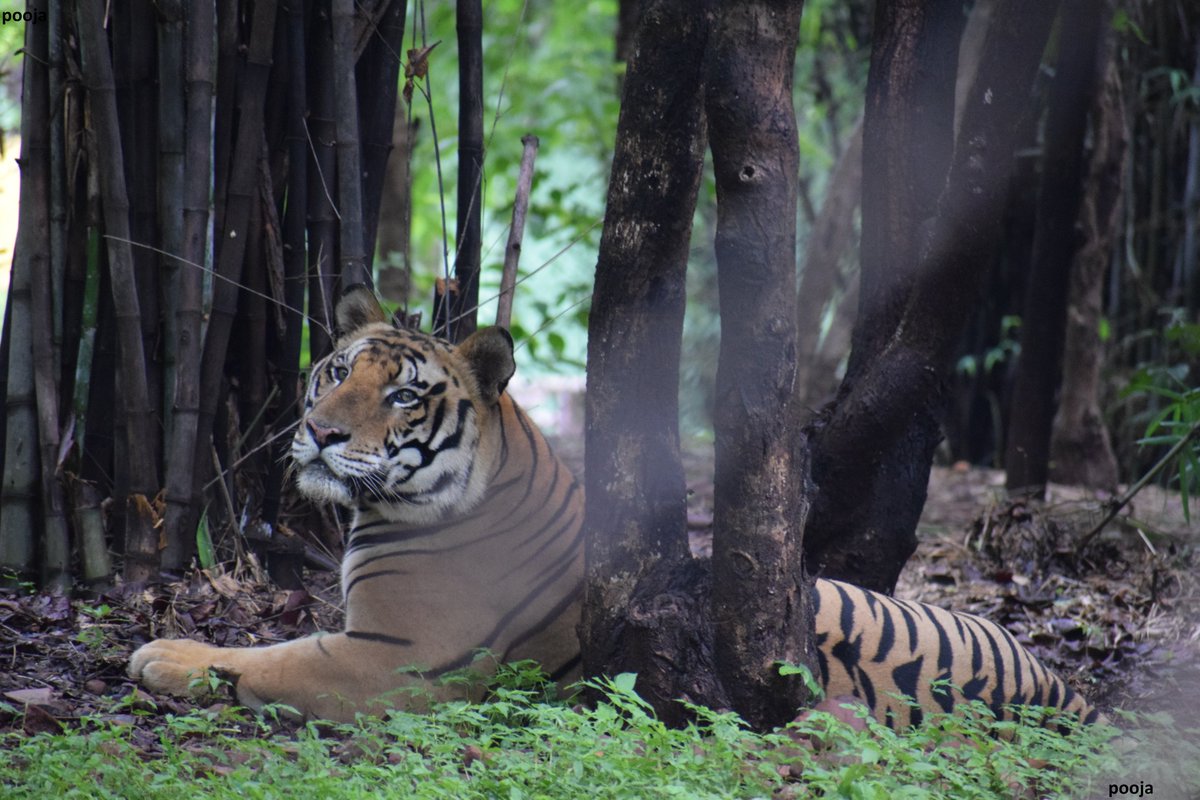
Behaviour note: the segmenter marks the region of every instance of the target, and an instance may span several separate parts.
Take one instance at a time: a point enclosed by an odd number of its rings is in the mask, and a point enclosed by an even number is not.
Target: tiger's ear
[[[340,346],[346,340],[354,338],[356,333],[372,323],[389,323],[389,317],[383,309],[370,288],[361,284],[352,287],[345,292],[336,307],[335,314],[337,329],[337,345]]]
[[[515,362],[513,356],[513,341],[508,331],[500,327],[493,326],[481,329],[470,336],[457,347],[459,354],[464,357],[476,378],[484,401],[490,405],[495,404],[506,387],[509,380],[515,371]]]

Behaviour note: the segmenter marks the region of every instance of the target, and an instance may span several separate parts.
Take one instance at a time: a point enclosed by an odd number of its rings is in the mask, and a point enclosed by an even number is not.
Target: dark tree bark
[[[846,376],[837,394],[838,404],[866,388],[877,358],[895,334],[918,277],[924,233],[934,216],[954,147],[953,112],[958,43],[964,22],[961,4],[948,0],[880,0],[876,6],[875,33],[866,93],[863,138],[862,232],[859,309]],[[924,500],[933,451],[940,439],[940,408],[935,401],[911,410],[899,437],[879,443],[850,461],[828,458],[825,441],[840,434],[826,431],[814,439],[813,477],[821,491],[804,540],[810,569],[826,577],[840,578],[888,593],[916,545],[915,528]],[[870,538],[874,558],[841,557],[854,534]],[[874,504],[861,503],[862,495],[873,498]]]
[[[808,508],[800,477],[797,407],[792,403],[796,356],[796,213],[799,149],[792,99],[792,78],[802,4],[791,0],[721,3],[709,43],[706,104],[718,202],[716,241],[721,328],[714,424],[716,439],[713,554],[713,608],[716,668],[735,709],[753,726],[783,725],[808,698],[800,680],[781,678],[773,665],[778,660],[815,667],[810,594],[805,586],[801,557],[801,535]]]
[[[1104,90],[1098,91],[1091,111],[1092,149],[1079,218],[1082,242],[1072,264],[1064,346],[1062,388],[1051,439],[1051,480],[1110,491],[1116,490],[1118,478],[1117,463],[1099,404],[1104,347],[1100,339],[1102,292],[1120,210],[1122,170],[1127,148],[1124,107],[1120,78],[1111,60],[1111,32],[1100,32],[1108,41],[1098,67]]]
[[[887,328],[889,336],[863,330],[854,343],[858,352],[836,402],[813,423],[812,474],[819,488],[804,536],[811,567],[827,576],[844,578],[872,589],[890,592],[915,543],[915,527],[923,501],[944,398],[944,383],[970,309],[975,304],[997,236],[1016,139],[1057,4],[1033,0],[999,0],[985,43],[976,79],[966,100],[955,150],[932,222],[904,216],[928,231],[920,246],[901,243],[892,258],[868,237],[868,191],[864,190],[863,284],[878,278],[903,295],[901,301],[873,290],[862,302],[858,327]],[[938,94],[943,128],[950,129],[953,118],[952,93]],[[871,124],[864,133],[864,174],[886,174],[871,163]],[[904,256],[915,259],[916,267],[896,264],[885,279],[867,269],[869,263],[881,268]],[[915,148],[926,144],[899,129],[892,133]],[[911,235],[893,222],[883,227],[907,238]],[[868,119],[882,110],[868,101]],[[902,60],[892,67],[908,75]],[[960,6],[941,10],[959,15]],[[872,61],[888,62],[882,53]]]
[[[617,23],[615,38],[615,59],[620,62],[627,62],[631,57],[643,7],[645,0],[619,0]]]
[[[587,530],[587,586],[581,635],[584,673],[593,676],[634,670],[639,676],[639,691],[665,719],[678,719],[681,710],[675,698],[706,696],[712,685],[702,658],[694,671],[682,662],[698,602],[685,593],[671,596],[663,581],[650,577],[660,563],[669,567],[687,559],[685,488],[678,437],[678,369],[685,299],[684,284],[692,218],[700,182],[705,143],[702,79],[709,9],[684,0],[656,0],[648,5],[638,36],[644,45],[628,66],[589,322],[586,444]],[[645,598],[634,597],[640,580],[656,588]]]
[[[1081,200],[1081,188],[1085,171],[1083,150],[1088,112],[1095,94],[1095,64],[1102,18],[1100,5],[1093,0],[1063,0],[1058,59],[1049,93],[1032,267],[1027,285],[1020,339],[1021,348],[1011,402],[1010,423],[1005,459],[1007,489],[1043,497],[1049,473],[1050,441],[1061,369],[1070,269],[1078,243],[1075,227]]]

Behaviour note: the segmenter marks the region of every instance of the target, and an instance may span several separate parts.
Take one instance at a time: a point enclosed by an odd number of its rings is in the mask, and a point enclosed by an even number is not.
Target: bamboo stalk
[[[62,292],[62,364],[60,376],[60,393],[64,413],[74,406],[77,427],[81,428],[87,403],[74,403],[75,396],[84,394],[80,384],[86,385],[93,338],[86,338],[84,327],[85,306],[88,301],[88,270],[87,179],[84,111],[86,91],[75,81],[68,81],[61,86],[62,96],[51,94],[52,101],[62,119],[63,163],[67,168],[63,176],[65,249],[64,256],[65,265]],[[93,291],[91,313],[94,334],[95,306]],[[55,155],[52,151],[51,169],[53,174]],[[86,355],[87,362],[81,371],[80,364]],[[98,272],[91,276],[98,282]],[[52,176],[52,193],[56,179]],[[52,85],[54,65],[52,54]],[[54,202],[52,194],[52,215]]]
[[[305,226],[307,210],[309,150],[305,127],[307,85],[305,67],[305,36],[302,4],[291,4],[287,10],[288,55],[290,80],[288,86],[287,123],[288,168],[285,210],[282,225],[283,236],[284,306],[285,331],[279,358],[280,398],[279,410],[272,424],[273,431],[284,431],[298,419],[301,378],[299,364],[304,320],[302,312],[305,288]],[[274,448],[274,455],[264,491],[263,522],[273,530],[278,521],[287,452],[290,444],[289,437],[280,437]]]
[[[154,246],[158,246],[157,183],[157,94],[153,89],[157,64],[154,52],[156,14],[152,0],[130,0],[114,5],[107,1],[117,111],[124,156],[126,189],[128,197],[130,238],[133,242],[153,246],[132,248],[134,283],[138,295],[143,352],[153,361],[158,347],[159,298],[162,272]],[[147,363],[145,370],[150,412],[154,420],[144,429],[157,471],[161,452],[160,417],[163,400],[162,374]]]
[[[371,34],[361,41],[362,50],[356,68],[356,84],[358,88],[359,127],[362,182],[363,245],[367,271],[371,273],[375,253],[382,195],[386,176],[388,159],[393,147],[398,81],[405,26],[406,0],[383,0],[376,19],[359,6],[360,17],[372,25]]]
[[[66,590],[71,584],[68,534],[61,485],[58,480],[57,461],[60,438],[58,416],[57,368],[54,343],[53,283],[55,279],[50,230],[50,107],[47,30],[30,32],[31,24],[26,30],[26,57],[22,104],[22,169],[21,219],[28,232],[21,244],[30,250],[28,264],[30,269],[32,353],[38,424],[42,512],[41,542],[43,586],[57,590]]]
[[[336,170],[333,75],[333,48],[329,25],[317,25],[307,49],[307,80],[308,100],[307,133],[310,156],[308,175],[307,207],[310,343],[310,360],[315,362],[331,350],[330,332],[333,325],[334,284],[337,243],[337,213],[333,204]],[[326,10],[318,5],[315,10],[317,22]]]
[[[127,440],[130,502],[136,496],[153,496],[158,483],[151,445],[155,438],[151,429],[153,420],[146,377],[139,299],[130,244],[129,205],[124,178],[124,160],[118,124],[112,66],[104,37],[102,0],[80,0],[77,11],[83,75],[90,95],[93,126],[98,150],[104,157],[98,164],[118,341],[120,380]],[[155,530],[127,522],[125,576],[130,581],[146,580],[157,571],[159,560]]]
[[[457,0],[457,35],[459,51],[459,130],[455,276],[458,282],[457,305],[451,305],[449,338],[459,342],[476,329],[481,259],[481,217],[483,165],[483,79],[482,38],[483,15],[481,0]]]
[[[181,198],[183,223],[181,254],[185,262],[178,276],[175,315],[177,365],[173,390],[173,421],[167,458],[165,521],[167,548],[164,554],[164,566],[175,570],[185,565],[194,546],[194,529],[199,516],[199,497],[194,491],[194,462],[199,417],[203,276],[209,215],[209,191],[212,137],[210,121],[213,107],[213,48],[216,20],[213,5],[206,3],[187,3],[185,8],[186,64],[185,69],[186,125],[184,169]]]
[[[73,477],[71,481],[73,516],[75,528],[79,539],[84,581],[91,588],[95,589],[107,584],[111,574],[111,561],[107,547],[101,496],[96,487],[89,482]]]
[[[6,431],[3,488],[0,492],[0,568],[15,572],[18,578],[32,574],[35,548],[35,533],[41,531],[36,512],[39,448],[36,381],[42,371],[35,364],[36,355],[45,355],[43,346],[35,354],[32,285],[34,272],[44,273],[47,268],[47,243],[48,93],[45,65],[48,55],[46,27],[31,24],[25,25],[25,53],[22,94],[20,215],[7,305],[12,308],[7,337],[10,349],[6,401]]]
[[[183,8],[181,0],[159,0],[158,5],[158,168],[159,174],[158,215],[162,250],[173,256],[183,256],[183,195],[186,139],[183,49]],[[176,257],[165,257],[162,262],[164,283],[163,333],[162,337],[163,427],[169,437],[173,429],[173,413],[179,341],[179,307],[181,270],[195,268],[183,266]],[[174,550],[168,533],[167,551]],[[168,554],[164,551],[164,561],[173,560]]]
[[[50,137],[49,180],[49,244],[53,325],[53,359],[55,376],[63,376],[64,319],[66,258],[66,231],[67,219],[66,200],[63,71],[63,21],[61,4],[49,4],[47,11],[48,32],[48,97]],[[67,347],[73,346],[75,340],[67,339]]]
[[[336,107],[336,138],[339,220],[339,273],[343,290],[358,285],[374,286],[366,266],[363,239],[361,169],[359,147],[357,90],[354,63],[354,0],[332,0],[334,90]]]
[[[507,328],[511,325],[511,313],[517,273],[534,171],[534,165],[539,144],[538,137],[529,134],[521,138],[524,148],[518,176],[518,183],[513,212],[512,221],[505,250],[505,258],[502,273],[496,321],[496,325]]]
[[[206,452],[221,398],[225,363],[232,326],[237,307],[238,294],[249,238],[248,224],[257,189],[258,161],[265,156],[263,133],[263,109],[272,56],[276,2],[261,0],[254,7],[245,54],[245,64],[238,88],[238,124],[225,207],[224,225],[216,242],[216,277],[200,372],[201,391],[193,472],[194,495],[200,496],[211,463]]]

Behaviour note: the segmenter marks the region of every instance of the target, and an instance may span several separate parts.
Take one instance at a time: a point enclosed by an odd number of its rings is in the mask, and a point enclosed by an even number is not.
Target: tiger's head
[[[300,490],[314,500],[335,502],[353,509],[374,509],[393,521],[424,525],[471,509],[483,498],[499,449],[499,399],[515,369],[512,338],[501,328],[483,328],[457,346],[424,334],[394,327],[370,290],[362,288],[348,291],[335,310],[339,334],[332,353],[312,367],[303,416],[290,448]]]

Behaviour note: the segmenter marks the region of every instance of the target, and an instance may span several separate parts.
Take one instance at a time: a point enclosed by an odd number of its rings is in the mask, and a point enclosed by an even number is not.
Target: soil
[[[897,595],[975,613],[1005,624],[1025,645],[1107,711],[1115,707],[1189,714],[1200,706],[1200,578],[1196,570],[1197,526],[1184,518],[1178,497],[1148,488],[1081,552],[1075,544],[1101,515],[1106,498],[1055,486],[1047,503],[1035,505],[1004,500],[1002,472],[963,467],[935,468],[920,532],[920,547],[903,574]],[[252,559],[243,556],[228,568],[196,571],[173,581],[149,586],[121,585],[102,592],[82,592],[70,597],[17,590],[0,590],[0,731],[61,730],[90,715],[130,723],[150,753],[156,748],[154,727],[164,714],[185,712],[193,702],[144,694],[124,673],[132,649],[158,636],[189,636],[222,645],[257,646],[339,627],[341,615],[336,574],[325,571],[308,572],[306,589],[288,592],[273,588]],[[703,557],[711,548],[711,484],[699,476],[690,479],[689,524],[694,552]],[[701,455],[687,459],[689,475],[707,475]],[[216,697],[208,703],[227,704],[229,697]]]

